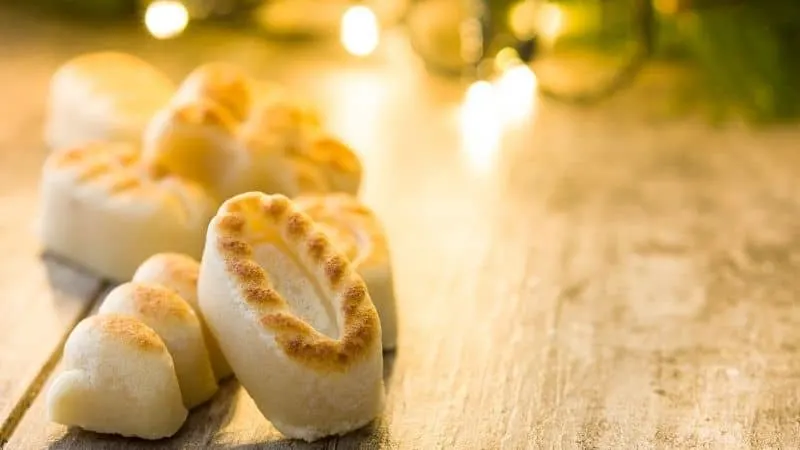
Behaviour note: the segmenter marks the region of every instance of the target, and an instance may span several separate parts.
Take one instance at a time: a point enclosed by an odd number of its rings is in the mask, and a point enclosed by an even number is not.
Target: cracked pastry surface
[[[158,439],[174,435],[183,424],[188,413],[182,402],[181,394],[172,359],[164,343],[155,331],[133,317],[116,314],[108,314],[85,318],[71,332],[65,344],[63,358],[64,370],[55,377],[46,394],[47,412],[50,420],[68,426],[75,426],[92,431],[146,439]]]
[[[371,298],[377,310],[381,321],[383,350],[390,350],[395,347],[397,331],[396,305],[391,260],[387,236],[381,223],[373,211],[354,196],[342,193],[314,195],[301,195],[293,199],[297,207],[317,223],[333,242],[348,258],[366,283]]]
[[[100,315],[112,313],[127,315],[136,318],[156,332],[166,346],[172,358],[185,406],[190,409],[210,399],[218,388],[202,333],[200,322],[191,306],[172,289],[155,283],[130,282],[119,285],[108,294],[99,309]]]
[[[92,143],[54,152],[45,161],[41,182],[41,208],[37,226],[44,245],[48,249],[75,262],[98,275],[118,281],[130,279],[139,265],[153,254],[164,252],[181,252],[198,259],[202,251],[206,224],[214,214],[216,202],[197,184],[172,175],[155,175],[142,164],[135,145],[122,143]]]
[[[45,130],[45,142],[52,150],[80,145],[97,140],[124,141],[138,142],[145,127],[153,114],[167,103],[175,91],[174,83],[163,73],[145,61],[131,54],[108,51],[81,54],[65,63],[52,75],[48,97]]]
[[[329,435],[342,434],[367,424],[379,414],[384,402],[382,370],[381,324],[364,282],[346,258],[312,220],[284,196],[250,192],[233,197],[223,204],[209,226],[199,282],[199,296],[201,309],[237,377],[265,416],[285,435],[310,441]]]
[[[208,328],[200,310],[197,295],[197,287],[200,265],[198,261],[186,255],[177,253],[160,253],[150,257],[138,267],[131,281],[138,282],[155,283],[173,290],[192,307],[200,323],[204,339],[213,370],[217,380],[221,380],[232,375],[232,371],[224,357],[215,338]]]

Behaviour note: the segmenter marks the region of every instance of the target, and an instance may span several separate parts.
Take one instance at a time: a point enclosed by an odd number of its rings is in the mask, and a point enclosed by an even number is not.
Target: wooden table
[[[157,42],[132,27],[80,27],[3,11],[0,15],[0,321],[0,441],[7,449],[72,448],[388,448],[416,449],[633,448],[800,449],[800,192],[800,128],[749,131],[739,126],[713,131],[697,120],[656,120],[646,106],[668,94],[647,87],[630,91],[597,109],[581,110],[540,102],[522,125],[511,125],[497,146],[493,134],[459,127],[456,112],[464,86],[427,76],[398,40],[372,60],[348,63],[334,50],[299,48],[291,52],[257,37],[212,30],[192,31],[177,41]],[[71,328],[96,306],[108,284],[52,257],[42,258],[32,224],[36,213],[39,170],[46,152],[41,143],[43,105],[49,76],[68,56],[102,47],[139,53],[178,79],[195,65],[215,57],[241,62],[257,74],[303,89],[328,114],[329,126],[360,150],[367,171],[362,196],[385,221],[393,248],[399,303],[399,347],[386,357],[387,407],[382,417],[366,429],[309,445],[286,440],[256,411],[253,401],[231,380],[210,403],[195,410],[176,437],[155,443],[90,434],[46,422],[42,393],[59,368],[60,349]]]

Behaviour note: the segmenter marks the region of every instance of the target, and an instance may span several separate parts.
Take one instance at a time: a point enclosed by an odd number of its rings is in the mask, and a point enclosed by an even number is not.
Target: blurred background
[[[313,55],[349,68],[380,65],[457,85],[465,101],[476,101],[505,110],[524,108],[532,93],[564,103],[591,104],[609,100],[651,73],[669,80],[669,90],[658,106],[662,113],[677,115],[700,113],[713,122],[743,119],[751,124],[796,120],[800,112],[800,2],[792,0],[300,0],[4,0],[5,30],[19,25],[22,16],[38,26],[70,22],[67,40],[81,39],[74,29],[108,27],[114,31],[107,42],[97,42],[96,35],[90,35],[96,48],[105,45],[128,46],[140,53],[149,49],[195,48],[211,57],[215,48],[224,48],[232,33],[242,42],[265,41],[289,55]],[[247,45],[242,45],[226,57],[247,59]],[[173,47],[163,41],[192,41],[198,45]],[[14,35],[7,30],[3,45],[7,52]]]
[[[447,442],[454,448],[473,448],[484,432],[512,445],[541,432],[543,448],[583,429],[628,448],[663,420],[674,442],[699,442],[696,431],[723,430],[718,439],[742,439],[741,448],[784,429],[788,440],[796,436],[798,357],[797,274],[800,270],[800,176],[800,0],[0,0],[0,205],[0,250],[14,268],[4,277],[12,318],[29,317],[5,336],[25,336],[31,323],[57,323],[38,347],[46,356],[92,301],[55,304],[68,318],[52,312],[34,278],[41,271],[29,225],[36,212],[35,193],[45,155],[41,131],[51,77],[61,64],[82,53],[109,50],[132,53],[166,72],[177,84],[196,66],[215,59],[241,64],[256,78],[278,81],[319,107],[325,128],[352,146],[364,163],[361,197],[383,219],[392,247],[402,342],[387,385],[391,396],[379,435],[416,449]],[[237,411],[215,436],[224,443],[273,435],[268,427],[253,432],[253,403],[238,402]],[[18,435],[41,433],[44,407],[38,399],[39,411],[25,416]],[[204,430],[212,426],[200,415],[193,423]]]

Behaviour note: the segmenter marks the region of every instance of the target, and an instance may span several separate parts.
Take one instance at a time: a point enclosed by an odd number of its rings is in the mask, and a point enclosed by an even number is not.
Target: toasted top
[[[332,136],[320,133],[317,133],[309,139],[308,144],[301,152],[301,154],[318,164],[329,166],[333,170],[347,173],[360,174],[362,170],[361,162],[353,150],[342,141]]]
[[[194,317],[194,312],[187,302],[182,299],[174,290],[158,284],[141,282],[130,282],[119,285],[109,293],[99,311],[106,312],[131,313],[145,317],[162,320],[186,321]]]
[[[90,317],[84,320],[86,326],[92,329],[98,330],[102,336],[116,341],[124,345],[145,351],[158,352],[166,351],[166,346],[156,332],[142,322],[133,317],[119,314],[103,314]]]
[[[259,315],[261,326],[274,334],[274,339],[287,356],[318,371],[343,371],[366,356],[375,345],[380,345],[380,322],[362,278],[351,268],[346,256],[339,251],[313,221],[285,196],[251,192],[235,196],[223,203],[210,225],[209,239],[224,260],[225,268],[240,296],[250,308]],[[334,297],[332,303],[342,327],[339,340],[326,336],[298,317],[290,309],[287,303],[273,287],[268,274],[253,258],[253,245],[261,241],[279,239],[315,277],[323,289]]]
[[[52,152],[44,163],[45,179],[52,176],[60,176],[69,178],[73,184],[87,188],[99,189],[106,193],[110,199],[130,196],[149,199],[171,209],[175,215],[174,219],[182,223],[208,220],[215,203],[208,193],[196,183],[172,175],[155,173],[142,164],[138,150],[133,144],[126,143],[96,142]]]
[[[174,290],[185,300],[191,303],[196,303],[198,278],[199,274],[199,262],[187,255],[176,253],[160,253],[150,257],[137,268],[132,281],[158,284]]]
[[[239,67],[228,63],[214,62],[199,67],[186,78],[171,101],[150,120],[144,134],[144,158],[149,165],[163,171],[177,174],[214,188],[219,195],[229,196],[228,188],[233,184],[237,193],[242,189],[236,180],[258,179],[263,176],[288,177],[297,185],[296,189],[303,192],[352,191],[361,179],[362,167],[358,157],[347,145],[322,131],[321,120],[317,111],[272,84],[253,79]],[[270,170],[279,170],[265,160],[281,157],[281,162],[289,162],[290,175],[262,175]]]
[[[321,129],[322,121],[317,111],[294,98],[289,98],[284,92],[260,96],[258,107],[254,107],[251,115],[243,125],[242,132],[242,139],[254,145],[272,144],[276,136],[281,151],[295,151],[299,149],[306,134]]]
[[[120,52],[102,51],[79,55],[63,64],[55,73],[51,82],[51,94],[57,102],[71,99],[73,108],[81,108],[83,113],[89,108],[97,108],[94,112],[125,111],[138,111],[149,115],[154,109],[162,107],[174,91],[174,84],[164,73],[138,57]],[[84,94],[102,94],[109,104],[87,104]]]
[[[236,65],[224,62],[211,62],[200,66],[190,73],[180,86],[176,99],[178,103],[191,100],[205,99],[213,101],[225,109],[236,119],[241,121],[248,117],[253,103],[253,91],[251,78],[243,69]]]
[[[171,111],[170,119],[181,125],[190,126],[199,126],[208,127],[215,130],[232,135],[236,133],[237,119],[230,110],[217,103],[205,98],[201,98],[191,103],[187,103],[176,106]]]
[[[296,197],[294,201],[298,208],[320,224],[324,224],[329,235],[339,247],[347,253],[355,267],[361,267],[389,263],[389,247],[383,227],[372,210],[358,200],[355,196],[344,193],[315,194],[307,194]]]

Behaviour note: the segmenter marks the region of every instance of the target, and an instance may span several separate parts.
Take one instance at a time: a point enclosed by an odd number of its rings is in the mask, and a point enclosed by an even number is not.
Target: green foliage
[[[734,112],[754,121],[776,121],[800,118],[800,0],[672,0],[681,9],[676,13],[657,16],[657,58],[682,61],[700,68],[698,84],[692,88],[693,96],[699,92],[713,107],[715,113],[722,115]],[[625,58],[625,43],[636,38],[635,7],[637,0],[550,0],[578,14],[583,22],[599,24],[600,29],[587,29],[563,38],[563,46],[572,45],[621,58]],[[132,16],[138,0],[35,0],[24,4],[43,10],[57,11],[86,19]],[[520,0],[481,0],[489,7],[494,33],[507,35],[508,10]]]
[[[792,119],[800,116],[800,3],[796,0],[763,0],[757,4],[753,2],[690,12],[687,17],[676,19],[685,21],[684,34],[686,44],[695,60],[702,69],[703,79],[710,95],[721,108],[730,107],[754,121],[771,121]]]
[[[656,14],[654,31],[657,44],[655,58],[688,64],[699,69],[697,84],[691,87],[692,95],[703,98],[716,117],[722,117],[734,113],[755,122],[788,120],[800,118],[800,0],[673,0],[679,9],[668,14]],[[555,48],[567,51],[577,49],[605,55],[609,58],[627,58],[624,48],[630,47],[642,25],[636,17],[637,0],[550,0],[569,12],[570,20],[582,15],[582,22],[594,24],[561,37]],[[504,17],[515,0],[489,0],[495,24]]]

